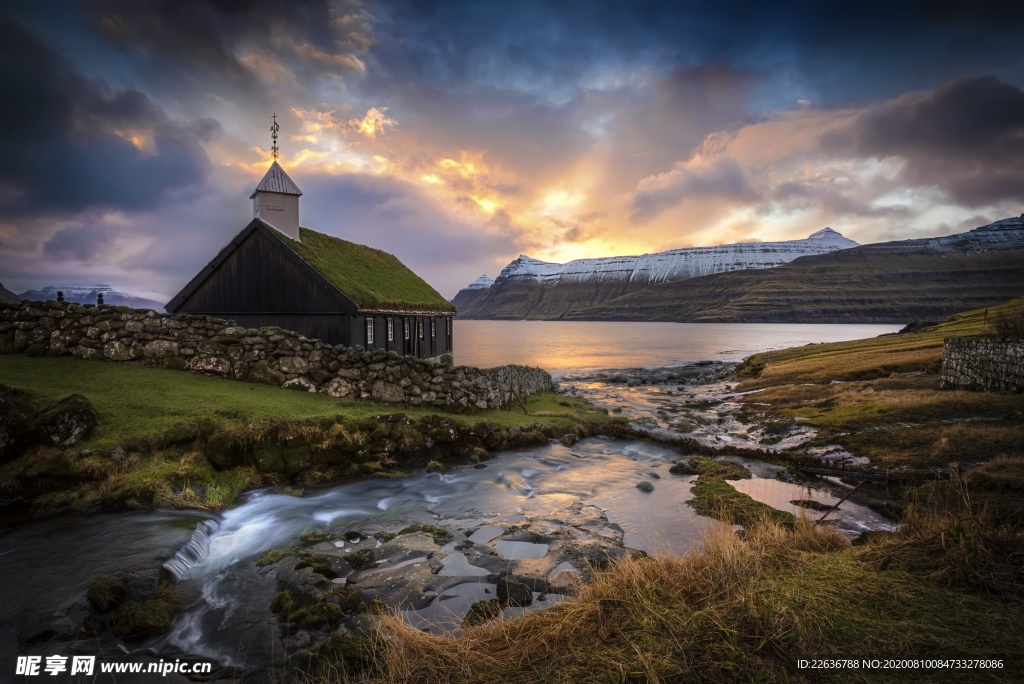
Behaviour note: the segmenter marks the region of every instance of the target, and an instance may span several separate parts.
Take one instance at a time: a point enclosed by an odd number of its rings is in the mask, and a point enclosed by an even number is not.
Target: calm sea
[[[799,324],[570,322],[554,321],[494,321],[456,320],[454,324],[455,360],[457,364],[488,367],[506,364],[519,364],[540,367],[551,372],[600,368],[657,367],[704,359],[738,360],[757,352],[809,344],[867,338],[899,330],[902,325],[881,325]]]

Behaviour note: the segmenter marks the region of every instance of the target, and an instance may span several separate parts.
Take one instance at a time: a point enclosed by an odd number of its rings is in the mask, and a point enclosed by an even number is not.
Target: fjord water
[[[691,323],[635,322],[456,320],[454,324],[455,362],[460,365],[487,367],[509,364],[535,366],[556,374],[572,370],[660,367],[707,359],[729,361],[739,360],[754,353],[809,344],[862,339],[898,331],[902,326],[885,324]]]

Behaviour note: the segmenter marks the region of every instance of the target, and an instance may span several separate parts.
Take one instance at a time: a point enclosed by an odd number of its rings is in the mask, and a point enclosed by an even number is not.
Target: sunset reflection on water
[[[901,326],[876,324],[848,325],[829,324],[612,322],[565,321],[500,321],[456,320],[454,324],[455,360],[457,364],[487,367],[509,364],[536,366],[553,373],[601,368],[662,367],[703,359],[738,360],[757,352],[809,344],[867,338],[899,330]]]

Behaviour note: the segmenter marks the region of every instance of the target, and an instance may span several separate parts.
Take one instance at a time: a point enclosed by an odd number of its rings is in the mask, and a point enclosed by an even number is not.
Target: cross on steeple
[[[272,158],[276,161],[279,157],[279,151],[277,143],[278,137],[279,126],[276,120],[276,113],[274,113],[272,118],[273,122],[271,127],[272,139]]]

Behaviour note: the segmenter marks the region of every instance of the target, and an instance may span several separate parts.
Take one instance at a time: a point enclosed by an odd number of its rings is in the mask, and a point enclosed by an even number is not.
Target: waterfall
[[[173,558],[164,563],[163,567],[169,571],[176,579],[180,579],[193,567],[204,560],[208,556],[210,548],[210,537],[221,527],[216,520],[206,520],[198,524],[189,542],[178,551]]]

